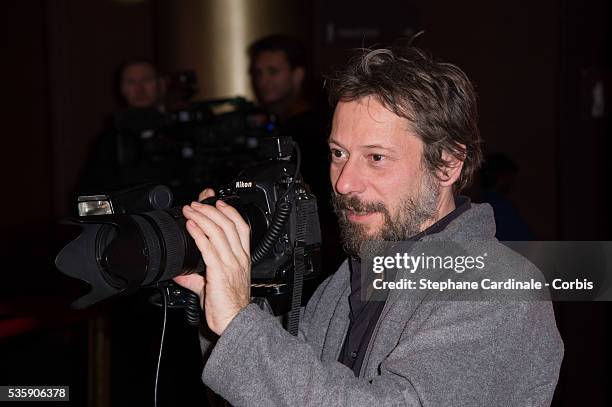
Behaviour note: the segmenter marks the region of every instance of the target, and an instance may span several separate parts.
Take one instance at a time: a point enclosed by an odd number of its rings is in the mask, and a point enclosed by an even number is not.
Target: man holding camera
[[[364,241],[394,241],[487,242],[490,263],[499,270],[530,269],[534,267],[511,253],[494,239],[495,225],[490,206],[474,204],[456,194],[469,183],[481,160],[475,91],[464,73],[454,65],[438,62],[416,48],[366,50],[328,82],[335,110],[329,144],[331,157],[330,174],[345,251],[350,256],[336,273],[322,283],[305,308],[298,338],[283,330],[277,319],[250,302],[250,230],[235,209],[219,200],[215,206],[194,203],[183,208],[188,230],[200,249],[207,267],[206,277],[195,275],[177,277],[175,281],[199,294],[209,328],[219,337],[214,345],[203,339],[201,343],[208,357],[203,374],[204,383],[234,405],[405,405],[409,406],[484,405],[547,405],[551,402],[564,350],[549,301],[410,301],[410,291],[387,297],[386,303],[361,300],[360,258],[364,256]],[[204,190],[199,199],[214,195],[211,190]]]

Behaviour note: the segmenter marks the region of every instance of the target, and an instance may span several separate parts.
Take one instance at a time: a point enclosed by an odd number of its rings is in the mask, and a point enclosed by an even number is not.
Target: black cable
[[[184,289],[185,306],[184,310],[185,316],[186,321],[189,325],[197,327],[201,325],[202,319],[202,310],[200,305],[199,296],[190,290]]]
[[[287,190],[280,196],[278,201],[282,201],[286,196],[289,192],[291,188],[295,183],[298,174],[300,170],[301,164],[301,152],[299,146],[297,142],[293,142],[293,146],[296,152],[296,167],[291,181],[287,188]]]
[[[274,246],[278,238],[281,234],[286,223],[291,213],[291,202],[282,202],[278,201],[274,216],[266,233],[251,255],[251,261],[253,265],[258,264],[270,251]]]
[[[164,342],[166,326],[167,319],[168,301],[168,297],[169,295],[167,286],[161,288],[163,300],[163,321],[159,352],[157,364],[155,377],[154,400],[154,406],[157,407],[158,386],[159,374]]]

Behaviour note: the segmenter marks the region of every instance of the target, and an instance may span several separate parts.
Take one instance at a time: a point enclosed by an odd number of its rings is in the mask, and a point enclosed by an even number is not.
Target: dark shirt
[[[353,370],[355,377],[359,376],[364,357],[375,327],[385,305],[384,301],[362,301],[361,296],[361,260],[356,257],[351,257],[349,263],[351,278],[351,292],[349,296],[350,313],[349,315],[350,323],[340,355],[338,360]],[[438,233],[444,229],[451,221],[470,208],[470,200],[466,197],[460,196],[455,199],[455,209],[430,227],[409,239],[411,241],[417,241],[427,235]]]

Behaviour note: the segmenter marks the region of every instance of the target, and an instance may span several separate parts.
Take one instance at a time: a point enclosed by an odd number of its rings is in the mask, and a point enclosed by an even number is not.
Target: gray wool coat
[[[410,297],[410,291],[394,291],[390,294],[370,341],[359,378],[351,369],[337,361],[348,329],[349,315],[350,272],[346,261],[338,271],[320,285],[304,310],[298,337],[294,337],[284,330],[277,319],[252,304],[241,311],[214,344],[201,336],[202,349],[207,358],[202,377],[205,384],[235,406],[545,406],[551,403],[563,355],[563,344],[557,329],[550,301],[479,301],[450,297],[429,301]],[[424,241],[460,241],[466,248],[478,241],[478,250],[488,250],[488,269],[502,276],[510,274],[523,278],[542,277],[532,264],[494,239],[495,225],[491,207],[485,204],[472,204],[471,208],[455,219],[440,233],[423,237]]]

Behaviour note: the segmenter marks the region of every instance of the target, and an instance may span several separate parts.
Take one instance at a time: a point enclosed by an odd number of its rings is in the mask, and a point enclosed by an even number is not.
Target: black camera
[[[145,185],[112,193],[93,194],[78,197],[78,216],[63,222],[81,227],[81,234],[61,250],[56,259],[56,265],[62,273],[90,283],[92,290],[72,304],[77,308],[82,308],[122,293],[129,293],[143,286],[153,286],[179,275],[206,271],[201,255],[186,229],[180,206],[172,207],[172,192],[165,186]],[[213,205],[219,198],[237,209],[251,229],[252,297],[262,297],[270,300],[269,304],[286,304],[273,307],[274,313],[280,315],[287,311],[287,302],[291,302],[291,309],[299,307],[302,279],[313,277],[320,271],[320,252],[321,238],[316,199],[303,184],[299,170],[301,160],[298,146],[288,137],[261,138],[260,153],[267,158],[258,164],[242,171],[231,183],[218,190],[216,196],[201,202]],[[295,149],[298,158],[295,163],[290,160]]]

